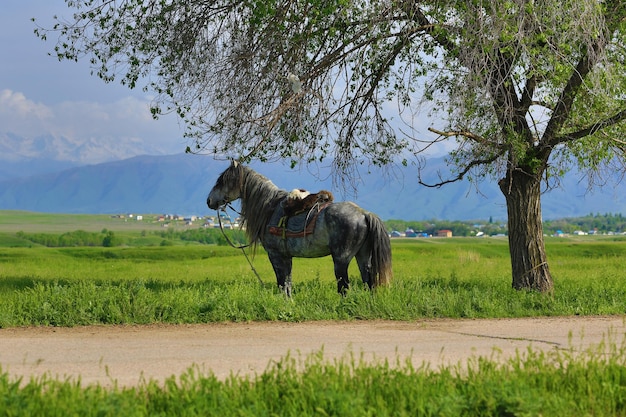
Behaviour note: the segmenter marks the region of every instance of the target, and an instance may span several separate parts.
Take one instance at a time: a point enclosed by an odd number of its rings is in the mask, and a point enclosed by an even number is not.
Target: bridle
[[[225,232],[221,219],[220,211],[221,212],[227,215],[226,208],[229,208],[236,213],[240,215],[241,213],[234,209],[229,202],[218,207],[216,210],[219,225],[223,235],[230,246],[236,249],[244,249],[253,245],[251,243],[244,245],[238,245],[234,244]]]
[[[226,209],[228,207],[237,214],[242,215],[238,211],[233,208],[229,201],[216,209],[216,213],[218,218],[218,222],[223,235],[227,242],[230,246],[236,249],[240,249],[244,255],[252,270],[256,276],[261,286],[264,286],[264,283],[261,278],[248,256],[245,249],[249,247],[253,244],[249,243],[245,245],[235,245],[225,232],[222,222],[220,212],[227,214]]]

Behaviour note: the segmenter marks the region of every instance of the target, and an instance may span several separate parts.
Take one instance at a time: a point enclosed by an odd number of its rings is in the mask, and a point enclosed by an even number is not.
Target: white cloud
[[[158,120],[152,120],[149,108],[150,102],[146,99],[128,96],[106,103],[91,101],[64,101],[49,105],[29,100],[23,93],[5,89],[0,92],[0,130],[28,138],[51,134],[64,137],[77,144],[100,141],[109,145],[123,141],[134,142],[145,153],[157,154],[182,152],[186,143],[182,136],[182,130],[174,117],[164,117]]]
[[[22,93],[5,89],[0,92],[0,114],[8,120],[14,119],[23,120],[27,119],[31,120],[44,120],[52,116],[51,110],[44,105],[27,99]]]

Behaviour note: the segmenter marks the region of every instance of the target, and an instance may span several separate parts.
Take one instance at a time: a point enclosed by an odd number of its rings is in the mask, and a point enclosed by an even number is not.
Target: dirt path
[[[284,357],[289,353],[303,358],[322,349],[326,359],[338,358],[353,352],[368,361],[410,357],[416,367],[427,361],[435,368],[440,365],[455,364],[472,356],[495,356],[504,359],[531,346],[535,349],[547,350],[572,348],[580,350],[597,345],[608,337],[621,344],[626,330],[625,317],[583,317],[483,320],[434,320],[415,322],[368,321],[360,322],[252,323],[235,323],[200,325],[104,326],[69,328],[34,328],[0,329],[0,368],[5,372],[28,379],[45,373],[62,378],[80,379],[84,384],[99,383],[108,387],[115,379],[122,387],[136,384],[143,378],[161,381],[173,375],[179,376],[194,364],[205,373],[211,371],[222,379],[231,374],[250,375],[263,372],[271,362]]]

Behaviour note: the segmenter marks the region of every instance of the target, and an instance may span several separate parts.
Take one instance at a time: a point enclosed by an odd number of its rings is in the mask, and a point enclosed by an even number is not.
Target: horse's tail
[[[374,214],[369,212],[365,214],[368,225],[368,242],[372,249],[371,260],[371,269],[370,274],[371,284],[373,288],[379,285],[387,285],[393,277],[391,247],[390,239],[384,224],[380,218]]]

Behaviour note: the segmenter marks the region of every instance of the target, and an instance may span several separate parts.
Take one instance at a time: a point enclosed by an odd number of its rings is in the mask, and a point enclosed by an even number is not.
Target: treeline
[[[15,236],[33,243],[49,247],[74,247],[95,246],[110,247],[126,245],[130,246],[145,245],[145,239],[138,239],[134,236],[116,234],[104,228],[101,232],[88,232],[80,230],[60,234],[46,233],[31,233],[17,232]],[[171,229],[151,232],[141,231],[141,238],[151,235],[161,238],[159,245],[164,246],[174,245],[176,241],[189,242],[194,242],[205,244],[228,245],[227,241],[221,230],[206,228],[196,228],[177,231]],[[235,244],[242,244],[246,242],[245,233],[240,230],[226,230],[229,239]]]
[[[155,232],[163,238],[169,241],[173,241],[178,240],[190,242],[196,242],[206,244],[227,245],[228,243],[224,235],[221,230],[212,228],[203,228],[188,229],[180,231],[169,229],[166,231]],[[238,229],[231,229],[225,231],[231,241],[235,244],[242,244],[246,242],[245,232]]]
[[[611,213],[601,214],[590,214],[583,217],[567,218],[555,220],[544,221],[544,232],[554,234],[558,231],[570,234],[579,231],[586,233],[596,233],[600,234],[615,233],[622,233],[626,232],[626,217],[620,213]]]
[[[48,233],[32,233],[16,232],[17,237],[41,245],[49,247],[67,247],[96,246],[109,247],[125,245],[132,246],[145,245],[145,241],[136,242],[138,238],[127,235],[119,235],[104,228],[101,232],[89,232],[78,230],[60,234]],[[474,236],[480,233],[489,236],[498,235],[507,233],[506,221],[496,221],[490,219],[486,221],[459,221],[439,220],[417,221],[391,220],[385,221],[388,232],[394,231],[405,232],[410,229],[417,233],[424,233],[430,236],[436,236],[439,230],[451,230],[454,236]],[[626,217],[620,213],[590,214],[586,216],[544,221],[544,233],[550,235],[560,233],[571,234],[578,232],[604,234],[615,233],[620,234],[626,232]],[[181,230],[167,229],[158,231],[146,232],[141,232],[142,238],[151,235],[161,239],[156,243],[162,246],[174,245],[178,242],[193,242],[203,244],[228,245],[228,242],[220,229],[200,227]],[[246,244],[247,240],[244,231],[238,229],[226,230],[230,240],[235,244]]]
[[[438,231],[446,229],[452,231],[454,236],[473,236],[481,232],[488,236],[508,233],[506,220],[497,221],[490,220],[466,221],[458,221],[438,220],[416,221],[392,220],[385,221],[388,230],[403,232],[409,229],[419,233],[425,233],[436,237]],[[544,221],[544,234],[554,235],[559,232],[570,234],[579,231],[586,233],[606,234],[611,233],[626,233],[626,217],[620,213],[611,213],[601,214],[597,213],[584,216]]]
[[[68,247],[99,246],[109,247],[121,245],[121,241],[117,238],[113,232],[103,229],[102,232],[88,232],[81,230],[74,231],[61,234],[41,233],[32,233],[16,232],[17,237],[24,239],[37,244],[49,247]]]
[[[408,230],[412,230],[418,233],[424,233],[430,236],[436,236],[438,231],[443,230],[451,230],[453,236],[474,236],[480,232],[486,235],[492,235],[505,234],[507,230],[506,221],[500,222],[494,222],[491,218],[488,222],[474,221],[459,221],[439,220],[417,221],[389,220],[385,222],[389,231],[395,231],[404,232]]]

